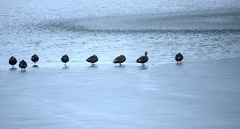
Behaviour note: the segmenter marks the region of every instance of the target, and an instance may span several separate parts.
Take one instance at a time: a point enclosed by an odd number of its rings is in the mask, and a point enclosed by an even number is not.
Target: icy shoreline
[[[223,129],[227,128],[232,129],[240,127],[239,120],[239,108],[240,88],[238,84],[240,75],[239,69],[240,59],[228,59],[226,60],[213,60],[198,62],[183,62],[180,66],[173,63],[153,66],[149,65],[147,69],[140,66],[125,64],[125,67],[121,67],[109,65],[102,65],[100,64],[95,67],[75,67],[71,66],[67,69],[49,67],[36,69],[34,68],[28,68],[26,72],[20,72],[19,69],[14,71],[7,69],[0,71],[1,88],[0,93],[0,100],[1,104],[0,109],[0,128],[40,128],[38,129],[57,128],[62,129],[66,128],[103,129],[107,128],[114,129],[123,128],[127,129],[134,128],[144,129],[149,128],[168,128],[172,129],[181,128],[208,128]]]

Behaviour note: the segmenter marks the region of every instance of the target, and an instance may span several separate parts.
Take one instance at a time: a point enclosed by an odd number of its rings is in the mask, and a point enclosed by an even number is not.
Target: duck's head
[[[146,52],[145,50],[145,56],[149,55],[148,54],[147,50]]]

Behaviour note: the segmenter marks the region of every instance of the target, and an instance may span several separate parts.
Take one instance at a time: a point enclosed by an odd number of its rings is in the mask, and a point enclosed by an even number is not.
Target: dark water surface
[[[240,11],[235,4],[236,1],[225,2],[226,5],[220,2],[212,0],[204,7],[197,1],[187,2],[183,4],[179,1],[160,1],[154,4],[151,1],[147,7],[144,2],[131,1],[126,6],[123,1],[104,2],[98,1],[95,3],[84,1],[78,6],[74,5],[80,2],[74,1],[66,1],[62,0],[57,2],[45,1],[14,1],[13,3],[6,1],[1,1],[0,26],[0,39],[1,49],[0,54],[1,58],[0,63],[7,65],[8,58],[13,55],[19,60],[24,59],[30,62],[30,55],[37,53],[40,57],[40,62],[43,66],[47,63],[59,63],[60,57],[64,54],[69,54],[71,62],[82,63],[88,57],[93,54],[99,55],[99,62],[105,63],[109,63],[117,56],[121,54],[125,54],[127,58],[127,63],[135,63],[136,58],[144,54],[144,51],[148,51],[150,59],[149,63],[153,64],[173,62],[174,55],[179,52],[183,53],[186,60],[191,60],[196,61],[210,59],[215,59],[238,58],[240,51],[240,15]],[[172,6],[165,9],[163,3],[167,5],[171,4]],[[128,7],[131,11],[127,10]]]

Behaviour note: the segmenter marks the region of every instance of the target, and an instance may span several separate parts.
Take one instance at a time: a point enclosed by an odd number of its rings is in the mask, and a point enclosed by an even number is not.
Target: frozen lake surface
[[[240,0],[225,1],[221,0],[195,0],[191,1],[179,0],[161,0],[157,1],[149,0],[95,0],[91,1],[83,0],[60,0],[56,1],[42,0],[21,0],[0,0],[0,7],[0,119],[0,128],[9,129],[24,129],[28,128],[51,129],[55,128],[62,129],[68,128],[101,129],[130,129],[134,128],[151,129],[167,128],[174,129],[210,128],[219,129],[231,129],[240,128],[240,113],[239,106],[240,90],[239,86],[240,60]],[[13,70],[7,61],[11,56],[15,56],[19,63],[23,58],[28,64],[26,71],[22,71],[16,66]],[[146,50],[149,54],[149,61],[145,67],[135,63],[137,58],[143,55]],[[112,63],[112,60],[123,53],[127,59],[122,68]],[[98,55],[99,61],[96,66],[92,67],[84,60],[94,54]],[[31,56],[36,53],[40,58],[38,64],[40,68],[32,68]],[[185,56],[182,64],[177,65],[174,59],[175,54],[180,52]],[[60,59],[63,54],[69,54],[70,61],[65,68]]]
[[[62,129],[66,128],[103,129],[107,128],[114,129],[128,129],[135,128],[144,129],[149,128],[153,129],[164,128],[176,129],[174,128],[210,128],[221,129],[230,128],[234,129],[240,127],[239,120],[240,111],[239,109],[240,103],[239,99],[240,95],[239,81],[240,73],[239,71],[240,59],[235,60],[215,61],[193,62],[187,62],[177,65],[174,63],[143,67],[136,65],[126,64],[122,67],[105,64],[100,64],[93,67],[86,66],[84,67],[52,68],[28,68],[27,71],[11,70],[7,69],[0,72],[1,84],[0,100],[1,104],[0,109],[0,128],[18,128],[23,129],[30,128],[45,129],[55,128]]]

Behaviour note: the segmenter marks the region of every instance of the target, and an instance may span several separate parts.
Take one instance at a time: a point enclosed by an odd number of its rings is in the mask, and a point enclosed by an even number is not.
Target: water
[[[99,62],[104,63],[110,63],[117,56],[121,54],[125,54],[127,58],[127,63],[135,63],[136,59],[144,54],[144,51],[148,51],[150,59],[149,63],[153,65],[161,63],[166,63],[173,62],[174,55],[180,51],[184,54],[185,60],[196,61],[211,59],[215,59],[238,58],[240,51],[240,27],[240,10],[238,6],[239,1],[232,0],[228,2],[214,0],[208,1],[180,1],[176,0],[166,1],[134,1],[110,1],[106,0],[102,1],[80,1],[72,0],[68,1],[62,0],[56,1],[40,1],[36,0],[28,1],[10,1],[4,0],[0,2],[1,9],[0,10],[0,41],[1,47],[0,56],[1,58],[0,63],[6,67],[9,56],[14,56],[19,60],[24,59],[30,63],[30,56],[36,53],[40,58],[39,63],[43,66],[59,65],[62,54],[68,54],[70,57],[70,61],[79,64],[85,63],[85,59],[91,55],[95,54],[99,56]]]
[[[239,104],[240,92],[239,88],[240,40],[240,0],[194,0],[190,1],[184,0],[69,0],[0,0],[0,7],[0,128],[37,128],[43,129],[54,128],[115,129],[150,128],[148,129],[168,128],[172,129],[179,128],[212,128],[217,129],[224,128],[239,128]],[[15,56],[19,61],[23,59],[29,63],[26,71],[22,71],[18,68],[12,69],[8,62],[10,56]],[[149,55],[149,61],[144,68],[135,62],[138,57],[143,55],[146,50]],[[112,60],[120,54],[124,54],[127,60],[122,67],[112,64]],[[99,59],[96,66],[92,67],[84,59],[94,54],[98,55]],[[37,54],[40,58],[38,63],[39,68],[31,68],[33,64],[30,59],[33,54]],[[185,56],[182,64],[176,64],[174,57],[179,51]],[[60,59],[63,54],[69,54],[70,61],[65,68]]]

